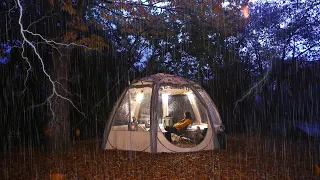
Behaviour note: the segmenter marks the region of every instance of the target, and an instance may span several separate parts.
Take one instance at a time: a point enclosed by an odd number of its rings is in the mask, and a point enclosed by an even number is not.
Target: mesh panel
[[[196,96],[194,96],[197,108],[198,108],[200,119],[201,120],[196,122],[203,123],[208,123],[208,116],[207,111],[205,107]]]
[[[191,112],[191,117],[193,124],[187,127],[186,131],[179,135],[172,133],[170,135],[166,134],[171,138],[173,144],[179,147],[186,148],[190,148],[195,146],[202,142],[207,133],[208,124],[208,113],[205,107],[199,99],[195,94],[191,89],[183,86],[160,86],[160,92],[159,101],[157,106],[158,110],[158,115],[162,117],[167,114],[173,118],[173,124],[183,119],[185,110]]]
[[[116,111],[115,116],[114,114],[114,119],[113,126],[115,126],[128,125],[129,117],[130,119],[129,112],[129,101],[130,103],[129,96],[129,92],[127,92],[124,98],[119,107]]]
[[[208,117],[206,109],[202,103],[201,105],[201,102],[189,88],[179,85],[181,86],[161,86],[159,91],[163,94],[167,94],[168,103],[167,108],[168,106],[168,112],[169,116],[173,117],[173,123],[175,123],[179,121],[184,118],[184,112],[186,111],[190,111],[193,122],[197,124],[202,123],[207,123],[208,121]],[[158,106],[162,107],[163,106],[160,102]],[[160,94],[160,98],[162,101],[162,99]],[[162,112],[158,114],[162,115]]]
[[[221,120],[219,116],[217,110],[216,112],[216,108],[212,102],[210,97],[204,90],[199,88],[200,89],[197,89],[200,94],[206,103],[208,107],[209,111],[209,112],[213,118],[213,124],[215,128],[216,126],[216,128],[221,126],[222,125]]]
[[[112,130],[119,130],[124,131],[129,130],[129,128],[132,130],[139,131],[147,131],[146,127],[148,127],[148,125],[150,118],[150,110],[151,92],[151,88],[132,88],[130,89],[129,89],[120,105],[115,114],[113,123],[112,128]],[[128,125],[130,120],[132,123],[131,122],[130,128]],[[133,120],[137,120],[137,123],[134,123]]]
[[[169,95],[168,102],[169,110],[169,114],[172,118],[173,116],[173,122],[175,123],[179,121],[184,118],[184,113],[185,111],[189,111],[191,114],[192,120],[195,122],[197,122],[197,120],[195,116],[191,105],[187,95],[183,94],[179,95]]]
[[[138,123],[141,124],[145,124],[147,120],[148,122],[150,119],[150,108],[151,96],[151,92],[147,92],[149,93],[144,93],[144,97],[142,101],[141,102],[140,107],[138,111]]]

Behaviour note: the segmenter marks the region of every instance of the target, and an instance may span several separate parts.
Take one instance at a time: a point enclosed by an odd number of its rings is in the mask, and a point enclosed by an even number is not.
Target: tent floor
[[[184,148],[189,148],[197,146],[197,144],[192,140],[188,138],[184,137],[180,137],[172,133],[171,137],[172,139],[172,144],[173,144],[179,147]]]

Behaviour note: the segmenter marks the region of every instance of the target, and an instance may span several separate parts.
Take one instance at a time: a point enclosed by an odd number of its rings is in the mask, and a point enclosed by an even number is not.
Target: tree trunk
[[[274,122],[274,121],[278,122],[280,103],[280,102],[282,99],[281,89],[283,84],[283,74],[284,58],[280,59],[277,59],[273,62],[277,65],[274,65],[273,69],[275,77],[276,83],[275,90],[274,90],[271,104],[270,111],[269,119]],[[276,61],[280,61],[281,62],[276,62]]]
[[[71,149],[70,128],[70,115],[69,111],[70,106],[70,102],[60,97],[55,94],[51,100],[52,106],[52,110],[49,109],[49,113],[51,113],[50,130],[51,131],[48,135],[46,146],[47,151],[52,152],[65,152]],[[55,91],[60,95],[66,98],[70,98],[68,92],[70,88],[67,80],[69,79],[70,54],[70,53],[70,49],[62,47],[58,50],[53,48],[52,58],[53,66],[51,72],[52,81],[56,81],[55,86]]]
[[[153,74],[154,73],[153,70],[154,66],[153,57],[152,57],[147,61],[147,65],[146,69],[147,67],[146,71],[146,75],[149,76]]]

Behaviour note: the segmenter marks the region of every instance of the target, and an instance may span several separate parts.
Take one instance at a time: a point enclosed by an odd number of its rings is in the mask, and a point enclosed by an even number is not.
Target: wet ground
[[[36,149],[31,148],[27,149],[14,150],[14,152],[0,153],[0,179],[80,179],[309,179],[318,179],[315,175],[315,159],[316,152],[314,147],[310,146],[306,138],[300,141],[279,137],[251,136],[243,134],[228,134],[228,141],[227,150],[220,150],[173,154],[165,153],[152,154],[143,152],[132,152],[130,160],[130,152],[126,151],[112,150],[104,151],[100,148],[101,140],[83,140],[75,142],[71,152],[59,154],[51,154],[40,152]]]

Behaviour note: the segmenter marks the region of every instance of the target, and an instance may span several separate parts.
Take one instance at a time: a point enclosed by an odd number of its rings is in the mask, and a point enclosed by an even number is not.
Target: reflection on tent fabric
[[[154,75],[135,80],[122,94],[115,105],[110,115],[106,124],[102,148],[105,149],[116,149],[151,152],[186,152],[215,149],[219,148],[219,143],[217,139],[217,132],[223,131],[223,125],[217,110],[213,102],[210,97],[200,85],[190,80],[185,79],[179,76],[159,73]],[[193,124],[188,127],[185,134],[192,141],[195,136],[197,127],[201,132],[205,131],[207,134],[201,142],[192,147],[183,148],[176,146],[165,138],[164,134],[166,131],[163,124],[168,123],[172,124],[182,119],[185,111],[189,111],[192,116]]]

